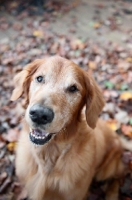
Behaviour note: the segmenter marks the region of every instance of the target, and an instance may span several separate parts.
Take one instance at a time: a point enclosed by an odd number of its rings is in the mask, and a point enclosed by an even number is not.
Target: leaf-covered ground
[[[131,36],[132,26],[128,32],[128,38],[124,40],[125,45],[120,45],[117,43],[106,41],[102,43],[81,37],[77,38],[76,35],[53,33],[49,27],[50,22],[55,23],[56,16],[58,12],[67,15],[70,10],[77,6],[76,1],[69,5],[61,2],[52,3],[48,4],[43,15],[37,17],[38,8],[33,6],[25,5],[20,13],[21,3],[22,2],[14,1],[10,4],[7,0],[6,4],[1,3],[0,8],[3,13],[0,18],[0,31],[5,34],[9,32],[8,36],[0,38],[0,121],[0,200],[18,200],[26,198],[26,194],[21,188],[20,184],[15,175],[14,161],[15,157],[14,153],[17,139],[19,136],[21,128],[21,124],[20,122],[24,114],[24,110],[22,106],[23,102],[19,101],[15,103],[10,101],[11,93],[13,89],[13,78],[16,73],[23,69],[24,66],[35,59],[57,54],[72,60],[85,70],[89,71],[95,78],[101,88],[106,101],[106,105],[102,112],[101,116],[110,126],[114,130],[130,139],[132,138],[132,55]],[[120,199],[127,200],[132,199],[132,183],[131,176],[129,173],[124,180],[120,180]],[[89,200],[102,200],[106,197],[101,183],[93,183]],[[115,24],[114,18],[110,18],[107,22],[107,28],[109,31],[113,31],[113,26],[118,29],[118,23]],[[92,23],[94,31],[100,30],[106,26],[103,22]],[[129,159],[129,164],[131,170],[132,168],[132,156],[128,158],[127,153],[124,159]],[[102,9],[103,4],[98,5],[98,10]],[[76,32],[75,28],[70,28],[70,32]],[[15,16],[15,21],[10,20],[13,14]],[[76,20],[72,17],[72,22],[74,26]],[[129,9],[122,12],[127,12],[131,9],[128,6]]]

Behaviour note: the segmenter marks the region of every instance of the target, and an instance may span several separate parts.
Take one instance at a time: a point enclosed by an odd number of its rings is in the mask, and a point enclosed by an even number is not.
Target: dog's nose
[[[47,107],[43,107],[42,105],[36,104],[34,105],[30,108],[29,115],[32,121],[38,124],[46,124],[52,122],[53,118],[54,118],[54,114],[53,110]]]

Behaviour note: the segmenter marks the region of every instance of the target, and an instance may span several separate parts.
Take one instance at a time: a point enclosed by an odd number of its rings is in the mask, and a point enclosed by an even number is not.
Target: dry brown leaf
[[[18,2],[11,2],[10,4],[11,8],[16,8],[18,6]]]
[[[131,138],[132,138],[132,126],[128,125],[124,125],[124,123],[121,127],[122,131],[124,134],[125,135]]]
[[[4,139],[8,141],[9,142],[16,142],[18,140],[20,133],[18,129],[16,128],[12,129],[9,129],[8,133],[5,135],[4,134]]]
[[[0,186],[2,182],[6,179],[8,175],[7,176],[7,171],[6,173],[5,171],[1,173],[0,176]]]
[[[0,149],[1,149],[5,146],[5,142],[0,141]]]
[[[132,160],[131,162],[130,160],[129,165],[130,170],[132,170]],[[131,200],[131,199],[130,198],[130,200]]]

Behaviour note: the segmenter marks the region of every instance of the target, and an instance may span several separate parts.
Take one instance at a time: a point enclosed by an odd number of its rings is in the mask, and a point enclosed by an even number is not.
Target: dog
[[[24,95],[26,106],[25,118],[23,121],[23,128],[18,143],[16,153],[16,174],[27,190],[29,197],[33,200],[83,200],[87,199],[89,188],[93,179],[100,181],[104,181],[113,178],[117,178],[123,176],[127,169],[127,167],[122,160],[122,156],[124,149],[132,151],[132,146],[130,142],[120,137],[107,126],[105,122],[98,118],[104,106],[104,102],[101,91],[93,78],[86,72],[70,60],[57,56],[47,58],[38,59],[27,65],[21,72],[17,74],[14,80],[15,88],[10,99],[13,101]]]

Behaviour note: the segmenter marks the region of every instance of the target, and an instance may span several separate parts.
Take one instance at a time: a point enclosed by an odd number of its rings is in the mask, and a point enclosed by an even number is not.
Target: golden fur
[[[87,198],[88,190],[93,179],[104,180],[114,177],[118,177],[123,175],[126,169],[122,161],[122,154],[127,142],[123,143],[119,136],[111,130],[102,120],[98,120],[98,117],[104,105],[102,94],[93,78],[72,62],[66,59],[56,56],[48,58],[35,60],[35,61],[25,67],[23,71],[16,75],[15,80],[15,89],[10,100],[15,100],[24,94],[27,108],[22,132],[19,141],[16,154],[16,172],[20,180],[27,189],[29,197],[34,200],[83,200]],[[31,128],[35,127],[29,117],[29,108],[36,103],[38,103],[51,107],[55,113],[55,119],[47,126],[45,126],[46,132],[55,133],[51,140],[44,145],[36,147],[30,141],[28,136]],[[45,82],[41,84],[34,82],[35,76],[43,75],[45,78]],[[68,87],[75,84],[78,86],[78,91],[74,93],[69,93],[67,90]],[[128,143],[130,150],[132,150],[132,146]]]

